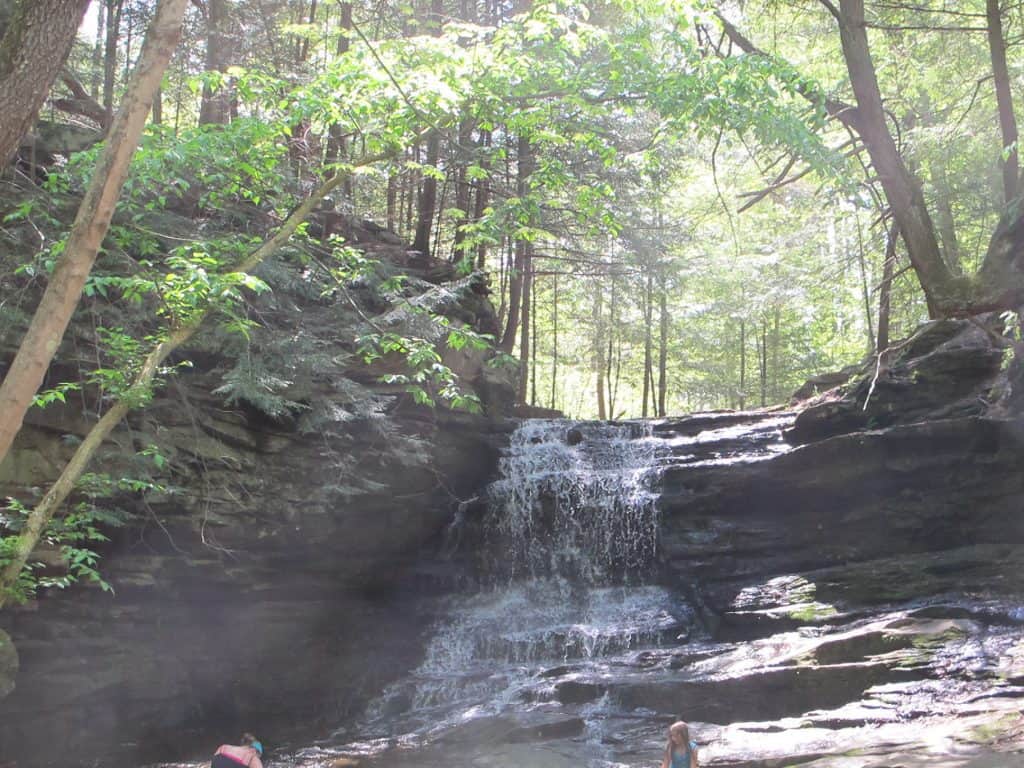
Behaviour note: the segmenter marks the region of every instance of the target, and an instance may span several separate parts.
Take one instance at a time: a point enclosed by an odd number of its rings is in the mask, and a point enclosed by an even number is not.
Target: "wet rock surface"
[[[271,766],[436,768],[501,766],[625,768],[656,765],[671,721],[689,720],[704,765],[720,768],[917,768],[989,768],[1024,765],[1024,517],[1024,421],[993,406],[1011,387],[988,335],[975,325],[939,323],[903,346],[886,383],[855,378],[816,412],[716,413],[644,424],[527,423],[502,451],[501,479],[486,490],[479,486],[504,437],[481,441],[477,421],[431,425],[411,419],[371,449],[382,463],[374,482],[411,484],[408,506],[396,491],[317,498],[333,514],[273,516],[290,499],[327,492],[287,461],[295,451],[314,450],[287,433],[227,440],[238,425],[218,418],[215,444],[194,440],[209,462],[220,452],[266,479],[264,503],[243,542],[266,556],[258,569],[219,554],[200,569],[137,550],[120,588],[144,596],[178,590],[159,623],[124,612],[119,648],[137,647],[141,665],[156,666],[152,628],[190,624],[185,606],[207,605],[199,625],[214,636],[205,642],[175,630],[173,637],[194,677],[168,672],[164,700],[196,700],[197,657],[235,666],[238,701],[257,690],[250,677],[290,702],[311,691],[287,716],[316,718],[317,739],[289,733],[273,718]],[[54,664],[84,692],[85,715],[100,718],[104,690],[124,684],[77,663],[71,648],[92,634],[95,606],[78,602],[63,624],[33,624],[40,647],[32,665]],[[391,449],[411,439],[445,447],[433,459],[450,474],[472,465],[457,493],[475,504],[441,503],[430,470],[386,461]],[[462,524],[451,545],[480,578],[456,583],[450,564],[419,558],[425,541],[437,541],[456,507]],[[217,649],[217,628],[266,639],[250,659]],[[295,630],[295,613],[324,619],[318,631]],[[308,539],[300,574],[286,553]],[[162,697],[136,699],[139,712],[157,713]],[[215,623],[220,609],[240,623]],[[232,515],[226,503],[206,517]],[[286,525],[309,526],[290,539]],[[234,614],[227,596],[245,598]],[[462,434],[452,455],[448,434]],[[233,527],[216,528],[221,545]],[[194,759],[207,754],[196,737]],[[58,637],[74,626],[77,638]]]
[[[218,392],[243,360],[213,331],[188,353],[195,366],[183,369],[147,409],[132,415],[94,462],[98,471],[135,478],[143,470],[137,452],[155,444],[165,458],[164,494],[121,494],[110,501],[131,514],[127,527],[111,530],[100,567],[114,593],[84,584],[0,614],[0,640],[9,633],[21,656],[17,677],[5,646],[0,643],[0,692],[15,681],[16,691],[0,701],[0,761],[25,766],[78,764],[129,765],[191,754],[247,730],[273,734],[275,742],[323,733],[360,710],[371,696],[421,659],[423,631],[433,619],[419,605],[423,597],[449,590],[459,570],[433,562],[456,508],[492,476],[505,432],[499,397],[488,415],[475,415],[415,407],[401,389],[377,381],[396,361],[383,358],[368,368],[354,352],[354,337],[369,330],[363,318],[383,311],[390,330],[411,332],[408,323],[431,324],[426,315],[397,315],[391,304],[413,301],[447,316],[451,326],[493,331],[494,317],[478,274],[443,286],[420,280],[401,297],[385,296],[373,283],[352,290],[362,303],[359,314],[346,302],[320,300],[280,287],[258,307],[265,325],[253,331],[249,352],[271,366],[281,402],[294,403],[272,417],[248,400]],[[94,420],[94,410],[77,403],[32,412],[9,460],[0,469],[0,491],[30,500],[53,479]],[[478,352],[447,350],[445,359],[485,404],[502,385]]]
[[[820,444],[793,449],[782,439],[792,414],[715,414],[654,424],[647,435],[635,434],[661,475],[658,587],[536,587],[540,592],[513,600],[505,591],[490,610],[498,619],[488,625],[466,606],[460,615],[477,617],[445,630],[465,639],[483,627],[489,643],[462,657],[479,666],[472,685],[489,682],[502,704],[481,692],[447,709],[440,691],[471,683],[449,671],[440,689],[437,665],[414,672],[409,686],[436,696],[417,716],[433,717],[438,734],[453,726],[453,716],[486,717],[486,735],[451,741],[397,717],[390,736],[367,740],[373,723],[282,759],[283,764],[327,766],[332,755],[356,756],[367,766],[491,766],[513,758],[530,765],[649,766],[660,758],[666,726],[676,718],[687,718],[701,747],[701,764],[726,768],[778,768],[800,764],[822,768],[997,767],[1024,765],[1024,675],[1024,546],[1018,525],[1020,491],[1013,467],[1022,460],[1018,421],[967,417],[835,436]],[[543,730],[551,719],[585,724],[576,735]],[[547,604],[578,604],[575,620],[553,619]],[[525,746],[508,735],[533,723],[539,738]],[[570,652],[572,632],[590,638],[583,652]],[[514,654],[497,648],[502,637],[519,641]],[[566,426],[553,427],[551,440],[565,442]],[[537,656],[549,660],[523,674]],[[528,443],[544,453],[543,437]],[[580,427],[585,445],[596,437]]]

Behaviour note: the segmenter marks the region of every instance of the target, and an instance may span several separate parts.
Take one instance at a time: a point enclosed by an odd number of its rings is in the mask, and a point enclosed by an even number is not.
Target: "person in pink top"
[[[255,737],[247,733],[242,736],[242,745],[238,746],[226,744],[219,746],[211,763],[211,768],[238,768],[242,765],[246,768],[263,768],[261,760],[263,752],[263,746]]]

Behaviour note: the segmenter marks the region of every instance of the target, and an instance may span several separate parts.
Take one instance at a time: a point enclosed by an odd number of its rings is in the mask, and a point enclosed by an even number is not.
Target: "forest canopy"
[[[1022,13],[1019,4],[988,2],[711,2],[519,3],[483,2],[356,3],[319,0],[194,0],[184,8],[181,38],[164,74],[119,203],[127,218],[162,208],[207,222],[248,215],[252,221],[282,222],[339,170],[337,188],[324,192],[333,212],[390,229],[429,259],[488,274],[502,325],[494,346],[520,362],[519,400],[579,416],[617,417],[781,403],[808,375],[841,368],[884,350],[925,318],[1015,308],[1020,301],[1015,263],[1016,133],[1012,100]],[[5,47],[12,48],[25,8],[51,5],[77,15],[78,39],[53,69],[50,96],[17,151],[15,183],[34,178],[41,195],[5,210],[6,222],[29,221],[46,233],[20,274],[42,275],[61,254],[62,235],[42,212],[83,191],[157,10],[156,0],[45,1],[37,4],[7,1]],[[152,258],[166,247],[158,236],[114,222],[100,253],[125,253],[141,268],[131,275],[102,257],[85,290],[115,302],[161,286],[193,283],[196,252],[217,272],[244,257],[244,241],[185,244],[173,260]],[[156,340],[208,298],[162,296],[164,319],[145,329]]]

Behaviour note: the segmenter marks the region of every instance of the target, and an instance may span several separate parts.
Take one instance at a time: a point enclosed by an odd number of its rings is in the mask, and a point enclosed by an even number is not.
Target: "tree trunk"
[[[133,155],[151,108],[153,96],[159,87],[163,73],[178,41],[188,0],[161,0],[146,38],[136,69],[95,170],[92,181],[81,203],[64,251],[51,276],[47,287],[19,349],[0,387],[0,463],[4,459],[42,382],[77,304],[101,243],[105,236]]]
[[[333,124],[329,127],[326,154],[326,161],[328,165],[335,163],[346,157],[348,151],[347,144],[347,139],[344,135],[342,127],[338,124]],[[336,55],[342,56],[350,50],[350,39],[348,33],[353,29],[352,8],[352,2],[340,2],[340,24],[341,32],[338,37],[336,48]],[[389,173],[388,182],[388,228],[395,232],[396,218],[394,208],[394,175]],[[342,185],[342,198],[347,204],[346,208],[351,208],[352,192],[352,178],[347,176]]]
[[[667,381],[667,354],[668,332],[667,285],[666,277],[663,273],[660,278],[659,293],[660,329],[659,346],[659,355],[658,400],[657,415],[663,419],[666,415]]]
[[[387,179],[386,196],[386,223],[387,229],[393,232],[396,232],[397,206],[397,186],[398,178],[394,171],[389,171]]]
[[[606,364],[605,355],[605,326],[603,314],[603,290],[599,282],[595,285],[593,318],[594,322],[594,342],[595,350],[594,361],[596,376],[596,389],[598,412],[598,419],[603,420],[608,419],[605,400],[605,368]],[[610,364],[611,356],[610,348],[607,364]]]
[[[1006,49],[999,0],[986,0],[987,33],[997,101],[1002,140],[1002,149],[1000,160],[1002,170],[1005,202],[1009,204],[1017,195],[1019,169],[1017,141],[1018,135],[1006,58]]]
[[[103,45],[105,26],[105,14],[106,6],[105,2],[98,2],[97,6],[95,39],[92,51],[90,81],[90,94],[93,100],[100,100],[102,95]]]
[[[934,318],[950,312],[953,307],[962,306],[967,298],[963,281],[957,281],[943,261],[932,222],[919,185],[909,172],[889,131],[874,66],[868,45],[863,0],[840,0],[840,30],[843,53],[857,102],[857,125],[907,248],[909,257],[924,291],[930,315]]]
[[[431,256],[431,237],[437,193],[437,180],[431,175],[426,175],[423,181],[418,204],[418,221],[412,249],[421,253],[426,257]],[[431,134],[428,140],[426,164],[429,168],[437,169],[440,163],[441,136],[435,132]],[[431,10],[429,16],[430,33],[437,38],[441,35],[441,25],[443,10],[442,0],[431,0]]]
[[[740,337],[739,341],[740,361],[739,395],[738,400],[740,410],[745,409],[746,389],[746,333],[745,320],[740,319]]]
[[[0,44],[0,166],[6,165],[14,155],[21,140],[30,129],[69,53],[89,0],[21,0],[15,7]]]
[[[531,350],[530,357],[530,388],[531,392],[530,401],[530,405],[537,405],[538,401],[537,396],[537,363],[538,333],[536,332],[537,322],[537,288],[535,282],[534,269],[534,265],[531,260],[531,276],[530,281],[531,285],[530,316],[530,327],[532,330],[530,341]]]
[[[613,276],[611,283],[608,312],[607,334],[608,338],[606,368],[605,380],[608,391],[608,416],[613,419],[615,399],[617,393],[618,377],[617,368],[613,386],[613,364],[616,339],[617,339],[616,328],[617,328],[615,311],[616,307],[616,282]]]
[[[206,72],[224,73],[227,69],[230,57],[227,27],[229,21],[227,0],[207,0],[206,27],[207,39],[204,68]],[[199,118],[199,125],[221,125],[229,123],[230,91],[223,82],[215,91],[208,83],[203,85]]]
[[[473,254],[466,254],[466,248],[463,244],[466,237],[466,228],[470,221],[471,187],[467,179],[466,159],[462,159],[458,162],[455,178],[455,199],[454,206],[459,212],[453,244],[452,262],[459,263],[469,257],[471,267],[474,261]],[[472,140],[473,128],[473,122],[467,119],[460,122],[458,134],[458,145],[456,152],[463,153],[465,147],[469,146]]]
[[[528,242],[523,242],[522,282],[522,297],[520,309],[520,366],[517,393],[519,402],[526,403],[527,380],[529,370],[530,350],[530,311],[533,276],[532,253],[532,244]]]
[[[484,217],[486,209],[489,204],[490,188],[490,176],[477,182],[474,205],[473,218],[474,223],[479,223]],[[483,166],[489,173],[491,164],[488,155],[491,144],[491,131],[481,131],[480,139],[478,144],[484,155]],[[482,239],[477,247],[476,260],[476,268],[483,271],[486,267],[487,251],[487,245]]]
[[[932,163],[930,167],[932,182],[934,188],[938,230],[939,237],[944,259],[950,270],[957,275],[963,274],[951,202],[952,194],[948,180],[946,164],[946,157]]]
[[[120,34],[120,23],[122,15],[124,0],[106,0],[106,32],[104,50],[104,67],[103,106],[108,116],[113,116],[113,103],[117,66],[117,46]]]
[[[558,357],[559,353],[558,344],[558,301],[559,297],[558,288],[558,276],[557,271],[553,276],[552,324],[552,380],[550,406],[551,410],[556,408],[556,401],[558,370]]]
[[[761,323],[761,332],[759,344],[760,349],[759,362],[760,386],[760,405],[763,409],[767,403],[768,361],[768,325],[766,317],[762,316]]]
[[[859,216],[856,216],[855,221],[857,229],[858,251],[858,262],[861,279],[862,298],[864,303],[865,315],[865,325],[867,337],[868,351],[875,349],[876,341],[874,332],[870,296],[870,288],[867,264],[867,258],[863,235]]]
[[[644,354],[642,400],[642,418],[648,418],[648,397],[650,393],[650,384],[652,377],[652,337],[653,309],[652,305],[653,297],[653,276],[648,265],[645,283],[643,305],[644,333]]]
[[[158,89],[155,94],[151,111],[151,122],[155,125],[161,125],[163,121],[163,110],[162,89]]]
[[[898,226],[894,222],[889,229],[883,266],[883,274],[879,289],[879,311],[878,326],[876,338],[876,354],[882,354],[889,348],[889,337],[892,283],[894,278],[894,269],[898,231]]]
[[[520,320],[520,306],[523,290],[525,273],[528,266],[529,254],[528,242],[521,239],[515,242],[515,260],[509,275],[509,290],[508,313],[504,333],[499,347],[503,352],[510,353],[514,346]],[[529,191],[529,180],[534,168],[535,159],[528,138],[519,137],[516,187],[518,196],[523,199]]]
[[[772,384],[771,387],[772,398],[775,402],[779,401],[781,393],[780,378],[781,368],[780,364],[781,340],[781,308],[779,304],[775,304],[774,311],[772,338],[771,379]]]
[[[421,253],[426,257],[431,256],[431,238],[437,195],[437,179],[428,173],[424,176],[418,200],[417,213],[417,224],[412,249]],[[436,134],[432,134],[428,140],[426,164],[429,168],[436,169],[440,162],[440,137]]]

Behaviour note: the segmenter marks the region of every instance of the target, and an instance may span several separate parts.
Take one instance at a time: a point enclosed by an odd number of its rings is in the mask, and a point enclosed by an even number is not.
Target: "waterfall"
[[[400,734],[403,744],[422,744],[480,718],[528,719],[556,705],[556,686],[570,669],[613,669],[640,649],[659,646],[689,632],[695,622],[692,609],[663,587],[643,584],[656,556],[659,526],[656,487],[665,441],[654,437],[648,424],[634,423],[613,424],[528,420],[514,433],[500,467],[502,476],[487,491],[481,587],[478,593],[451,598],[420,665],[409,678],[390,687],[371,708],[361,730],[366,735]],[[601,703],[585,706],[586,733],[600,733]]]
[[[660,442],[652,437],[650,425],[642,423],[611,424],[537,420],[524,423],[512,437],[507,455],[501,461],[502,479],[491,485],[489,511],[485,525],[491,539],[489,551],[501,554],[497,571],[500,576],[544,578],[560,576],[584,584],[605,584],[625,578],[642,579],[656,555],[659,523],[655,489]]]

